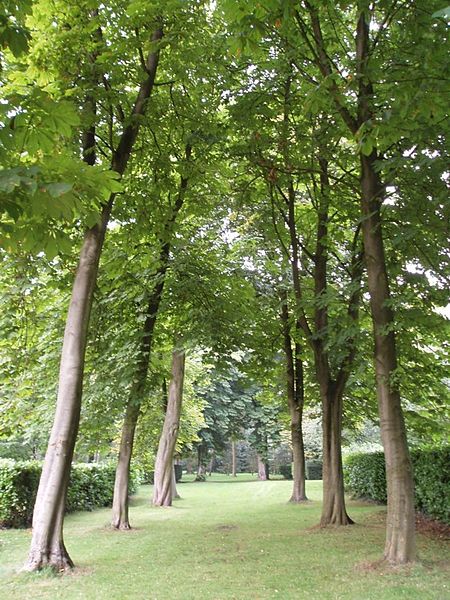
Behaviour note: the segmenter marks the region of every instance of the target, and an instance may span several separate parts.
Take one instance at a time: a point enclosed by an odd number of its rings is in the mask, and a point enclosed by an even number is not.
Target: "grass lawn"
[[[65,535],[66,545],[77,567],[72,574],[62,575],[18,573],[26,558],[30,537],[30,530],[0,530],[0,598],[113,600],[134,599],[158,600],[245,599],[372,600],[396,599],[415,600],[450,600],[450,552],[443,542],[419,535],[420,564],[393,570],[374,562],[380,558],[384,543],[384,507],[349,501],[348,510],[357,525],[340,529],[321,530],[315,527],[320,515],[321,482],[308,482],[307,492],[311,501],[304,505],[293,505],[286,502],[290,495],[291,482],[281,481],[259,482],[249,475],[242,475],[235,479],[225,476],[215,476],[206,483],[183,482],[178,487],[182,498],[171,508],[152,508],[149,503],[151,495],[149,486],[143,486],[132,502],[131,514],[132,532],[115,532],[108,527],[109,509],[71,515],[66,518]]]

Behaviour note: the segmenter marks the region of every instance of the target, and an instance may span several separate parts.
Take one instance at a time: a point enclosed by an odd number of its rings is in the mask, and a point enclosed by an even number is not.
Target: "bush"
[[[344,462],[344,478],[346,487],[350,490],[355,497],[366,499],[385,504],[387,500],[386,491],[385,461],[383,452],[366,454],[354,454],[347,457]]]
[[[415,491],[415,504],[417,509],[429,516],[450,524],[450,506],[448,500],[450,496],[450,447],[432,450],[417,450],[410,453],[414,471]],[[386,487],[384,457],[384,453],[374,453],[372,454],[357,454],[347,457],[344,464],[344,474],[346,486],[355,496],[373,500],[377,502],[386,503]]]
[[[306,463],[306,479],[311,480],[321,480],[322,478],[323,463],[319,460],[307,460]]]
[[[32,515],[42,466],[39,462],[26,462],[0,461],[0,527],[25,527],[31,524]],[[71,512],[79,510],[91,510],[95,508],[108,506],[112,503],[115,473],[115,464],[111,463],[76,464],[72,467],[67,497],[66,511]],[[130,494],[136,493],[139,482],[139,472],[133,468],[130,475]]]
[[[0,527],[21,527],[25,526],[31,522],[32,514],[38,486],[41,470],[41,464],[37,462],[17,462],[3,458],[0,462]]]
[[[278,469],[279,473],[285,478],[283,479],[292,480],[293,478],[292,472],[292,468],[291,464],[281,464]]]
[[[450,524],[450,446],[442,449],[430,450],[414,451],[411,456],[413,464],[415,484],[415,501],[417,509],[430,516],[446,523]]]

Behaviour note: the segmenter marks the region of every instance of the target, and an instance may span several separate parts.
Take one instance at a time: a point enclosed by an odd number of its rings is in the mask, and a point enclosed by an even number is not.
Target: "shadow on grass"
[[[267,483],[258,479],[250,478],[237,478],[235,479],[230,477],[230,479],[224,480],[208,479],[204,481],[197,481],[194,479],[186,480],[178,482],[177,485],[184,484],[188,483],[189,484],[195,483],[200,485],[201,484],[209,483],[210,484],[219,484],[242,483],[258,483],[256,484]],[[274,478],[273,479],[267,480],[267,482],[276,481],[286,481],[282,478],[278,479]]]
[[[174,500],[171,507],[164,507],[154,506],[151,501],[151,497],[139,496],[134,496],[130,498],[129,505],[132,508],[144,507],[149,508],[157,509],[162,508],[160,509],[177,508],[186,508],[177,503],[183,502],[183,498],[178,498]]]

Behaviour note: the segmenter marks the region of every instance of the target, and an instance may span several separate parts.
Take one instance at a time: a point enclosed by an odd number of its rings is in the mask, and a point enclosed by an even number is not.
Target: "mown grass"
[[[149,505],[150,488],[144,485],[132,502],[131,518],[134,529],[129,532],[115,532],[108,527],[109,510],[98,510],[91,513],[77,513],[66,517],[65,542],[77,567],[71,575],[55,576],[48,573],[34,574],[19,572],[27,553],[31,532],[22,530],[0,531],[0,598],[116,600],[128,599],[169,600],[229,599],[250,600],[274,598],[319,600],[450,599],[449,549],[441,542],[419,535],[420,564],[393,570],[375,562],[381,557],[384,540],[384,507],[349,501],[349,511],[357,524],[348,528],[320,530],[316,526],[320,513],[321,482],[308,482],[307,492],[311,502],[303,505],[287,504],[291,483],[286,481],[259,482],[250,476],[241,475],[237,480],[224,476],[216,476],[206,483],[185,482],[178,486],[182,498],[171,508],[154,508]]]

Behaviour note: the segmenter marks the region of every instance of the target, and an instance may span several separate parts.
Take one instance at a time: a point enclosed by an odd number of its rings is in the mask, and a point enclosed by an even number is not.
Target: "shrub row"
[[[322,478],[323,465],[322,461],[318,460],[307,460],[305,465],[306,469],[306,480],[321,480]]]
[[[418,510],[433,518],[450,524],[450,447],[440,449],[432,450],[415,450],[411,454],[414,473],[415,489],[415,505]],[[344,465],[344,472],[346,487],[354,496],[368,499],[382,503],[387,503],[384,454],[380,452],[368,454],[356,454],[346,457]]]
[[[0,460],[0,527],[25,527],[31,524],[32,514],[41,472],[42,464],[34,461],[20,462],[15,462],[11,460]],[[92,510],[97,507],[109,506],[112,502],[115,474],[115,464],[111,463],[74,464],[71,473],[66,506],[67,513],[79,510]],[[139,482],[139,471],[131,469],[130,494],[135,493]]]
[[[322,480],[322,461],[318,460],[309,460],[305,462],[306,474],[306,480]],[[283,464],[285,465],[280,465],[278,471],[285,479],[289,480],[293,480],[292,469],[292,464]]]
[[[154,470],[148,471],[150,470],[141,470],[141,483],[146,484],[154,484]],[[177,484],[181,481],[183,472],[183,465],[174,465],[175,473],[175,478]]]

